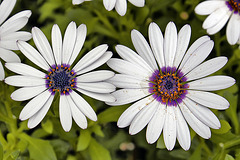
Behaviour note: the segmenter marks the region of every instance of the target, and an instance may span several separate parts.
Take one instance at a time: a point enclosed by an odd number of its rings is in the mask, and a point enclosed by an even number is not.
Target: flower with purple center
[[[202,62],[207,58],[214,46],[214,42],[207,36],[200,37],[187,49],[189,44],[191,33],[191,29],[189,25],[182,27],[178,33],[174,22],[169,22],[166,28],[164,38],[160,29],[155,23],[151,23],[149,27],[149,36],[150,46],[141,33],[136,30],[131,31],[132,41],[137,53],[127,47],[120,45],[116,45],[116,50],[122,59],[112,58],[107,62],[108,66],[119,73],[107,81],[113,84],[120,89],[111,94],[116,98],[116,102],[106,102],[110,105],[122,105],[134,102],[129,108],[125,110],[118,120],[117,125],[121,128],[129,126],[129,133],[132,135],[139,133],[146,125],[146,138],[149,144],[157,141],[163,131],[165,145],[168,150],[172,150],[177,139],[181,147],[185,150],[190,149],[191,139],[188,125],[200,136],[206,139],[211,138],[211,133],[210,128],[219,129],[221,125],[218,119],[209,108],[224,110],[229,107],[228,101],[219,95],[209,92],[230,87],[235,83],[234,79],[228,76],[207,76],[222,68],[227,62],[227,57],[218,57]]]
[[[83,129],[87,128],[87,117],[96,122],[97,117],[95,112],[89,104],[82,97],[79,93],[81,93],[101,101],[110,102],[116,101],[115,99],[110,93],[115,90],[115,86],[105,81],[114,76],[114,72],[106,70],[92,71],[93,70],[107,62],[111,58],[112,53],[107,51],[108,47],[106,44],[101,45],[91,50],[77,62],[75,66],[72,66],[80,51],[83,46],[86,36],[87,30],[86,25],[82,24],[77,28],[76,23],[71,22],[66,29],[63,41],[62,36],[59,26],[55,24],[52,29],[52,48],[50,45],[46,37],[40,29],[36,27],[32,29],[33,40],[38,50],[27,43],[23,41],[18,41],[18,46],[21,52],[31,61],[41,68],[40,70],[34,68],[28,65],[21,63],[6,63],[6,68],[20,75],[10,76],[5,79],[6,83],[13,86],[22,87],[11,94],[11,99],[18,101],[23,101],[31,99],[22,110],[19,117],[22,120],[28,120],[28,127],[33,128],[40,123],[47,113],[54,99],[55,95],[60,96],[59,109],[59,114],[61,125],[65,131],[70,131],[72,124],[72,117],[77,125]]]
[[[196,6],[195,11],[197,14],[202,15],[209,15],[205,20],[203,23],[202,27],[207,30],[208,34],[212,35],[220,31],[225,25],[228,22],[226,30],[226,36],[229,43],[229,44],[233,45],[240,41],[240,1],[238,0],[216,0],[212,1],[207,0],[203,2],[202,2]]]

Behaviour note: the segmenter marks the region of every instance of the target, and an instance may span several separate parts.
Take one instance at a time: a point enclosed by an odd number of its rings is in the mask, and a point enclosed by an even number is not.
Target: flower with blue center
[[[17,40],[27,41],[32,38],[31,33],[23,31],[18,31],[22,28],[27,24],[28,20],[31,15],[32,14],[30,10],[28,10],[22,11],[14,15],[8,19],[7,19],[11,13],[15,5],[17,0],[3,0],[0,6],[0,58],[5,61],[8,62],[20,62],[20,58],[11,50],[19,50],[17,44]],[[5,78],[5,74],[3,66],[0,60],[0,80],[2,80]]]
[[[233,45],[240,41],[240,1],[238,0],[209,0],[202,2],[196,6],[195,11],[197,14],[202,15],[209,15],[205,20],[203,23],[202,27],[207,30],[208,34],[212,35],[220,31],[225,25],[227,22],[226,35],[227,39],[229,43],[229,44]]]
[[[78,27],[77,27],[75,22],[71,22],[66,29],[63,41],[59,27],[55,24],[52,29],[52,48],[43,33],[39,28],[35,27],[32,30],[32,34],[34,42],[38,50],[27,43],[23,41],[18,41],[18,46],[21,52],[30,60],[40,68],[40,70],[22,63],[6,63],[6,68],[20,75],[9,76],[5,80],[6,83],[13,86],[22,87],[11,94],[11,99],[18,101],[23,101],[31,99],[22,110],[19,117],[22,120],[28,120],[28,127],[33,128],[39,124],[45,116],[49,109],[53,101],[55,95],[60,95],[59,110],[60,121],[64,130],[69,131],[72,125],[72,117],[78,126],[84,129],[87,128],[87,121],[86,117],[96,122],[97,117],[95,112],[89,104],[78,94],[81,93],[101,101],[110,102],[116,101],[115,99],[110,93],[115,90],[115,86],[105,81],[114,76],[114,72],[106,70],[92,71],[106,62],[111,58],[112,53],[107,51],[108,47],[106,44],[101,45],[91,50],[77,62],[75,66],[71,66],[77,57],[85,41],[87,30],[86,25],[82,24]]]
[[[157,141],[162,132],[165,144],[168,150],[172,150],[177,139],[181,147],[185,150],[190,149],[191,139],[188,125],[200,136],[206,139],[211,138],[211,133],[210,128],[219,129],[221,124],[218,119],[209,108],[224,110],[229,107],[228,101],[222,97],[209,91],[221,90],[229,87],[236,83],[234,79],[228,76],[207,76],[222,68],[227,62],[227,58],[222,56],[202,62],[207,58],[214,46],[214,42],[207,36],[200,37],[187,49],[189,44],[191,33],[191,29],[189,25],[183,26],[178,33],[174,22],[169,22],[166,28],[164,37],[158,25],[152,22],[149,27],[149,45],[141,33],[136,30],[132,30],[131,35],[132,41],[137,53],[125,46],[121,45],[116,45],[116,51],[122,59],[112,58],[107,62],[108,66],[119,73],[107,81],[110,82],[120,89],[111,94],[116,97],[116,102],[106,102],[110,105],[122,105],[134,102],[129,108],[125,110],[118,120],[117,124],[121,129],[130,125],[129,132],[131,135],[138,134],[146,125],[146,140],[151,144]]]

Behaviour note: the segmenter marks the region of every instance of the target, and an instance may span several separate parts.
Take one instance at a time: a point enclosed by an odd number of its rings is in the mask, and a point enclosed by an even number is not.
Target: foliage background
[[[240,116],[238,100],[239,91],[240,57],[240,52],[238,45],[230,46],[226,40],[225,29],[211,37],[215,43],[214,49],[208,58],[219,56],[225,56],[229,58],[227,65],[215,74],[229,75],[235,78],[237,83],[229,89],[218,91],[217,94],[225,97],[230,103],[229,109],[222,111],[213,110],[220,120],[223,128],[216,130],[212,130],[212,135],[209,140],[205,140],[197,135],[191,130],[192,143],[189,151],[184,151],[177,142],[173,151],[169,151],[165,149],[162,137],[154,144],[147,144],[145,136],[145,129],[136,135],[132,136],[128,134],[128,128],[123,129],[119,129],[115,123],[120,115],[129,105],[113,107],[108,106],[102,102],[97,101],[85,96],[84,98],[89,102],[96,112],[98,116],[98,122],[88,121],[88,129],[82,130],[74,122],[71,131],[67,133],[63,131],[59,121],[58,106],[58,99],[55,100],[49,112],[42,122],[36,128],[29,130],[27,127],[27,121],[22,121],[18,120],[19,113],[23,107],[27,102],[15,102],[9,97],[15,88],[7,85],[3,82],[0,83],[0,159],[9,160],[108,160],[172,160],[170,159],[179,160],[234,160],[232,159],[240,160],[240,127],[239,129]],[[97,46],[104,43],[109,45],[109,50],[113,51],[115,58],[117,56],[114,46],[117,44],[123,44],[133,49],[130,35],[131,29],[137,29],[147,38],[148,27],[149,23],[153,21],[157,23],[163,32],[169,20],[174,22],[179,30],[184,24],[191,24],[192,30],[191,43],[201,36],[206,35],[206,31],[201,28],[205,16],[199,16],[194,13],[194,8],[201,0],[146,0],[146,5],[142,8],[138,8],[129,3],[126,16],[121,17],[114,11],[109,12],[105,9],[101,0],[94,0],[77,6],[73,6],[71,0],[18,0],[18,1],[11,15],[23,10],[29,9],[33,12],[27,25],[23,30],[31,31],[32,26],[36,26],[40,28],[50,40],[50,34],[53,24],[59,24],[63,34],[69,22],[74,21],[79,25],[84,22],[87,26],[88,31],[86,41],[80,54],[81,56],[88,51]],[[17,52],[23,62],[31,64],[20,52]],[[14,74],[6,69],[7,76]],[[34,45],[31,39],[30,43]]]

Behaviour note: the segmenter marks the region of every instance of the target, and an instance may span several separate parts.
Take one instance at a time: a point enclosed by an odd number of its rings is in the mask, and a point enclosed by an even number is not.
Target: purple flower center
[[[150,88],[149,91],[155,99],[163,104],[167,104],[169,106],[177,106],[177,104],[182,102],[182,99],[186,97],[185,96],[187,93],[188,84],[183,83],[188,79],[182,75],[185,75],[179,70],[177,71],[175,67],[165,67],[161,68],[161,70],[162,71],[156,70],[149,79],[150,80],[149,84]]]
[[[59,91],[61,95],[69,95],[69,92],[71,92],[73,88],[76,88],[76,76],[75,78],[76,73],[68,67],[70,67],[71,66],[64,64],[60,65],[53,65],[48,71],[49,73],[45,75],[46,81],[46,88],[48,88],[51,93],[54,94]]]
[[[226,0],[226,5],[229,7],[230,11],[234,11],[235,15],[236,13],[240,13],[240,0],[228,0],[227,2]]]

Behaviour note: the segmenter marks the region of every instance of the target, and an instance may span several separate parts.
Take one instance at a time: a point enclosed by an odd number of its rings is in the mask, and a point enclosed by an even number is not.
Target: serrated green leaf
[[[91,132],[90,134],[89,130],[85,129],[87,130],[82,130],[80,131],[80,135],[78,139],[77,147],[77,151],[82,151],[86,149],[89,145],[91,140]]]
[[[231,155],[227,154],[226,155],[224,160],[235,160]]]
[[[221,126],[221,128],[219,129],[212,129],[212,132],[216,134],[223,134],[228,132],[231,128],[231,127],[228,122],[224,120],[220,120]]]
[[[92,160],[111,160],[110,152],[100,144],[93,138],[92,137],[89,147],[89,152]]]

